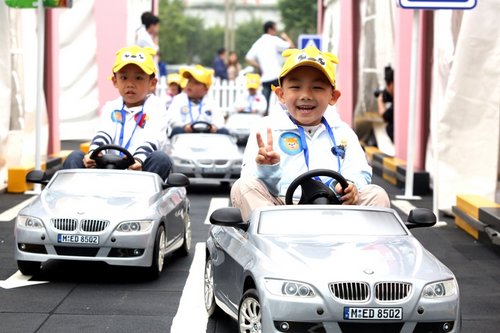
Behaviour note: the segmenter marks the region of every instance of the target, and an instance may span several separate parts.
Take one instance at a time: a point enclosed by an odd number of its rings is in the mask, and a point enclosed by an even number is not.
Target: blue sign
[[[400,6],[407,9],[467,9],[471,9],[475,7],[477,3],[477,0],[429,0],[425,1],[417,0],[399,0]]]
[[[320,50],[322,50],[322,39],[321,35],[301,34],[298,38],[298,47],[299,49],[303,49],[306,47],[311,45],[314,46]]]

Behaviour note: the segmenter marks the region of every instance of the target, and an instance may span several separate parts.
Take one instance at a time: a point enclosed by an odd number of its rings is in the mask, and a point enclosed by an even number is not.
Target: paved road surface
[[[26,200],[30,196],[0,193],[0,215],[7,221],[0,221],[0,332],[12,333],[105,332],[193,333],[200,332],[220,333],[237,332],[237,327],[233,321],[224,317],[213,321],[207,318],[203,308],[202,280],[203,268],[203,247],[209,227],[205,222],[210,207],[227,204],[228,191],[215,186],[190,187],[189,194],[192,204],[193,250],[189,257],[181,258],[169,257],[161,277],[156,282],[142,279],[140,271],[87,263],[51,263],[45,266],[39,274],[26,281],[19,276],[13,256],[13,221],[9,214],[9,209]],[[500,318],[500,256],[492,249],[474,240],[464,232],[455,227],[451,218],[442,216],[440,226],[427,229],[414,229],[413,233],[429,250],[453,270],[457,276],[462,297],[463,319],[463,333],[499,333]],[[404,192],[375,177],[375,182],[386,187],[392,198]],[[412,203],[420,207],[431,207],[432,197],[425,197],[420,201]],[[12,288],[17,282],[18,288]]]

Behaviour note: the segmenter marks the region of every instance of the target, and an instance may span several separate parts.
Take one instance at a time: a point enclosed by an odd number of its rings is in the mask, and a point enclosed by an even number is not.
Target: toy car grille
[[[221,160],[215,159],[217,160],[207,159],[202,159],[198,161],[199,165],[204,167],[223,166],[227,166],[228,164],[228,160]]]
[[[355,301],[366,301],[369,297],[369,288],[367,283],[361,282],[338,282],[336,283],[330,283],[329,287],[334,297],[344,300]]]
[[[99,232],[105,230],[109,224],[109,221],[105,220],[85,219],[81,221],[81,230],[87,232]]]
[[[109,221],[105,220],[88,219],[80,220],[80,230],[87,232],[99,232],[105,230],[109,224]],[[70,218],[55,218],[51,220],[54,228],[63,231],[73,231],[77,230],[78,224],[78,220]]]
[[[375,289],[375,298],[380,301],[395,301],[402,300],[409,296],[410,293],[413,286],[409,283],[393,282],[384,282],[376,284]]]
[[[76,230],[78,221],[76,219],[68,218],[53,218],[51,220],[53,227],[59,230],[66,231],[72,231]]]

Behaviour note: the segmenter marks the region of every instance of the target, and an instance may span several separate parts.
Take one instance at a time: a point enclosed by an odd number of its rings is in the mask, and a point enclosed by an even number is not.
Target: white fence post
[[[236,98],[239,94],[244,92],[246,88],[245,83],[245,77],[239,77],[235,80],[230,81],[226,80],[222,80],[219,78],[215,78],[213,83],[211,87],[208,92],[207,96],[216,102],[219,106],[221,110],[226,117],[233,112],[233,105]]]
[[[213,82],[207,94],[208,97],[216,102],[226,117],[233,112],[233,105],[236,98],[239,94],[243,93],[246,89],[244,76],[240,76],[233,80],[229,81],[218,78],[214,78]],[[166,94],[168,88],[165,76],[161,77],[157,85],[156,95],[163,98]]]

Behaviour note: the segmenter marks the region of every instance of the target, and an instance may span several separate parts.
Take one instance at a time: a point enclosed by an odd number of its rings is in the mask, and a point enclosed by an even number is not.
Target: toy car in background
[[[229,184],[239,178],[241,171],[243,156],[236,143],[234,138],[229,135],[222,134],[195,132],[197,133],[188,133],[178,134],[172,137],[167,152],[172,161],[172,171],[178,173],[183,173],[188,177],[191,183],[201,183],[218,182],[222,184]]]
[[[310,204],[328,199],[329,193],[323,192],[316,196],[306,192],[304,204],[263,207],[253,211],[248,221],[243,220],[238,208],[230,207],[215,210],[209,218],[212,224],[206,244],[205,289],[205,305],[209,315],[225,312],[238,322],[238,332],[341,332],[346,333],[385,332],[461,332],[461,318],[459,289],[455,276],[446,266],[424,248],[410,232],[409,228],[433,226],[437,220],[431,210],[416,208],[410,213],[407,222],[403,222],[394,209],[322,204]]]
[[[170,174],[165,182],[155,173],[113,169],[72,169],[57,171],[50,181],[45,178],[45,174],[40,170],[33,171],[27,175],[27,181],[46,185],[37,198],[19,212],[15,224],[15,256],[20,272],[26,275],[36,275],[44,263],[51,260],[98,261],[112,265],[145,267],[149,275],[154,278],[159,276],[163,268],[165,255],[176,251],[183,255],[188,255],[191,245],[191,225],[189,213],[190,203],[185,190],[190,181],[182,174]],[[114,155],[112,161],[123,161],[122,157]],[[107,160],[109,153],[98,160]]]
[[[252,128],[262,116],[256,113],[232,113],[228,118],[226,122],[226,127],[229,131],[232,136],[236,138],[238,145],[242,146],[246,145],[249,136]]]

